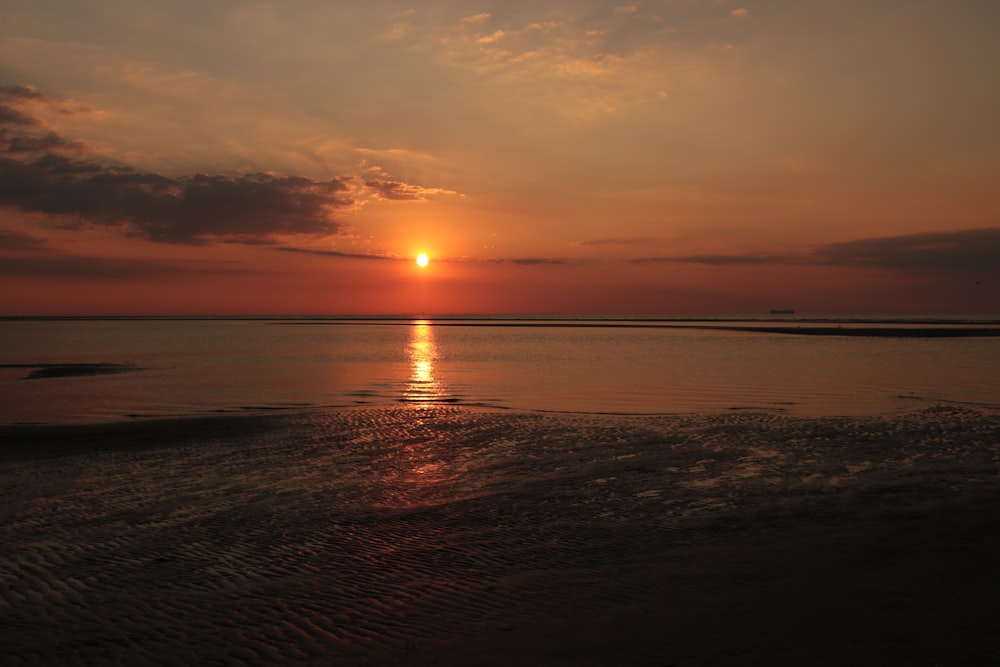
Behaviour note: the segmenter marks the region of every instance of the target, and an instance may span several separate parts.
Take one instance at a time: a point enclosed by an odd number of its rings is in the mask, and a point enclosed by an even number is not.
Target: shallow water
[[[792,335],[764,332],[687,329],[492,326],[437,326],[420,321],[293,324],[286,320],[106,321],[0,321],[0,423],[37,422],[94,422],[132,418],[333,406],[444,403],[535,411],[632,414],[715,413],[736,410],[770,411],[809,416],[890,414],[942,403],[1000,409],[1000,338],[893,338]],[[83,375],[66,364],[108,364],[109,372]],[[55,364],[35,379],[26,379],[33,369],[9,366]]]

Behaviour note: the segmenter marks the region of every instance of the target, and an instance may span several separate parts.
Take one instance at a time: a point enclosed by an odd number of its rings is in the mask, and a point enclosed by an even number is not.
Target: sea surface
[[[326,407],[453,404],[525,411],[607,414],[714,414],[733,411],[761,411],[803,416],[854,416],[895,414],[941,405],[1000,410],[1000,337],[938,337],[803,335],[762,330],[776,322],[737,320],[504,320],[314,319],[68,319],[0,321],[0,423],[83,423],[149,418]],[[822,327],[872,327],[873,321],[825,319]],[[924,321],[895,320],[878,326],[902,329],[929,326]],[[781,317],[781,327],[813,326],[816,322]],[[969,322],[933,323],[934,329],[960,328]]]
[[[0,320],[0,665],[209,664],[602,667],[606,665],[1000,665],[996,628],[1000,626],[1000,337],[941,336],[997,323],[817,321],[349,320],[282,319]]]

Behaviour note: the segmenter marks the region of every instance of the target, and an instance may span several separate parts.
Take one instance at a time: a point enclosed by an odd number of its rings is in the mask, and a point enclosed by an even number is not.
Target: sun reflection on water
[[[417,321],[412,326],[410,340],[406,351],[410,362],[410,376],[404,394],[404,401],[420,404],[437,403],[447,399],[435,375],[435,370],[434,366],[438,356],[434,335],[433,327],[424,321]]]
[[[415,321],[411,327],[411,332],[406,347],[406,356],[409,363],[409,375],[403,387],[401,400],[421,409],[404,423],[397,437],[383,447],[383,464],[379,473],[373,481],[373,503],[380,507],[407,508],[436,505],[453,501],[456,492],[455,485],[461,472],[450,448],[445,446],[437,429],[437,419],[429,419],[435,414],[430,409],[439,404],[453,401],[436,375],[435,366],[439,358],[433,326],[425,321]]]

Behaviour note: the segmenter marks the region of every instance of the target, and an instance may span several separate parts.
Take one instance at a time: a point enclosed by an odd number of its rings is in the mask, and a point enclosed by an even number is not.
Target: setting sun
[[[420,253],[416,258],[416,262],[418,266],[422,267],[426,267],[429,263],[429,259],[426,254]]]

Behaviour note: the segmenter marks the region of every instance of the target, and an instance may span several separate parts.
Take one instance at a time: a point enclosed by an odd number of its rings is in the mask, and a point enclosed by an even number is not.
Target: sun
[[[427,255],[421,252],[416,258],[416,264],[421,267],[426,267],[429,263],[429,259]]]

